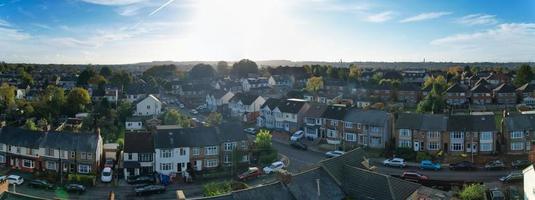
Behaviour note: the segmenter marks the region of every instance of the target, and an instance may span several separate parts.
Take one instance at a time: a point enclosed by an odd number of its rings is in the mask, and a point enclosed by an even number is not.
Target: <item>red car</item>
[[[417,172],[411,171],[405,171],[401,176],[401,178],[409,181],[414,181],[418,182],[421,181],[428,180],[428,177]]]
[[[245,172],[239,175],[238,178],[240,180],[246,180],[251,178],[255,178],[261,175],[261,171],[256,167],[249,167],[248,171]]]

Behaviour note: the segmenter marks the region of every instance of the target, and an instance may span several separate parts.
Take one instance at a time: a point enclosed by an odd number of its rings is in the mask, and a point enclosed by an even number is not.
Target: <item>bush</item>
[[[416,152],[414,152],[412,148],[396,148],[394,151],[394,155],[397,157],[404,158],[406,160],[410,161],[414,161],[416,158]]]
[[[460,198],[463,200],[482,200],[484,199],[485,191],[484,186],[479,184],[470,184],[472,185],[465,186],[463,190],[460,193]]]
[[[96,176],[92,175],[73,174],[72,174],[69,174],[68,176],[68,180],[69,182],[73,182],[88,186],[94,186],[96,182]]]
[[[220,195],[228,193],[232,191],[231,184],[230,182],[222,182],[218,183],[214,182],[211,182],[204,185],[203,186],[203,195],[206,197],[208,197]]]
[[[263,165],[267,165],[273,162],[278,159],[277,158],[278,154],[277,151],[273,150],[272,150],[268,152],[263,152],[259,154],[259,162],[263,167]]]
[[[416,156],[416,160],[418,161],[427,160],[432,160],[432,156],[429,153],[425,152],[417,152]]]

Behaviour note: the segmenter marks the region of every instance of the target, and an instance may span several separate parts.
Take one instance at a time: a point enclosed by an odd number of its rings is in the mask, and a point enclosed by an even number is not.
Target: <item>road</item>
[[[274,141],[273,144],[274,148],[278,150],[278,153],[284,155],[288,157],[290,161],[289,165],[287,169],[292,173],[295,173],[310,169],[317,165],[322,159],[325,159],[324,155],[320,153],[309,151],[305,151],[294,148],[286,144]]]

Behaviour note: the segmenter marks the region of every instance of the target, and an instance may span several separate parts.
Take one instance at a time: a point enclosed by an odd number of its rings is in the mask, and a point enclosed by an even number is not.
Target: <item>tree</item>
[[[94,70],[90,68],[87,68],[83,71],[82,71],[78,77],[77,85],[80,86],[87,85],[89,80],[96,74]]]
[[[121,88],[121,92],[131,84],[133,79],[132,80],[132,76],[127,72],[123,70],[123,71],[118,72],[113,74],[110,81],[113,85]]]
[[[121,123],[124,123],[128,117],[132,116],[133,111],[133,107],[131,103],[126,101],[120,103],[117,109],[118,114],[118,118]]]
[[[102,67],[100,70],[99,74],[104,77],[107,78],[108,78],[112,75],[112,71],[110,67],[104,66],[106,67]]]
[[[222,115],[220,113],[216,112],[211,112],[213,113],[210,113],[207,117],[206,121],[209,127],[210,126],[215,126],[221,124],[222,120]]]
[[[444,109],[446,105],[444,99],[443,99],[441,94],[438,90],[438,86],[437,84],[433,84],[432,89],[429,94],[425,97],[425,99],[419,102],[417,106],[417,112],[424,113],[428,112],[435,113],[441,113]]]
[[[355,65],[351,64],[349,70],[349,79],[352,80],[359,80],[362,73],[362,69],[359,68]]]
[[[88,80],[88,83],[93,85],[106,84],[107,82],[106,78],[103,76],[98,74],[93,76]]]
[[[485,189],[483,185],[477,184],[470,184],[472,185],[465,186],[463,190],[459,193],[461,199],[464,200],[481,200],[485,199],[484,197],[485,193]]]
[[[176,66],[174,65],[158,65],[150,68],[143,72],[143,75],[144,77],[149,76],[161,78],[168,78],[175,77],[176,75]]]
[[[30,86],[34,84],[34,82],[33,78],[30,74],[23,70],[21,70],[21,78],[23,82],[24,85],[26,86]]]
[[[447,87],[447,82],[444,76],[440,75],[436,77],[431,77],[431,76],[426,78],[423,85],[423,88],[432,87],[433,85],[437,85],[438,92],[440,92],[444,91]]]
[[[329,65],[328,67],[327,65],[326,72],[327,76],[330,78],[335,78],[337,75],[336,67],[335,69],[334,67]]]
[[[191,127],[192,124],[190,119],[189,118],[178,111],[174,109],[171,109],[164,113],[163,118],[163,123],[166,125],[177,125],[183,128],[186,128]]]
[[[347,80],[349,73],[348,75],[349,71],[348,72],[347,68],[338,68],[337,73],[337,78],[341,80]]]
[[[91,103],[91,98],[87,90],[83,88],[82,88],[77,87],[72,89],[69,93],[67,97],[67,109],[70,110],[70,114],[74,114],[80,112],[82,112],[86,110],[86,106]]]
[[[189,72],[189,78],[192,79],[212,78],[214,77],[216,73],[214,69],[211,65],[201,63],[194,66],[193,67]]]
[[[323,88],[324,82],[322,77],[312,77],[307,80],[306,88],[305,89],[310,92],[314,93],[318,91],[322,88]]]
[[[225,61],[219,61],[216,66],[217,73],[221,75],[228,75],[229,73],[229,66],[227,62]]]
[[[49,85],[40,96],[37,102],[34,103],[37,112],[39,116],[46,118],[50,121],[54,121],[51,119],[57,117],[65,110],[66,98],[65,93],[63,88],[58,87],[51,85]]]
[[[258,73],[258,67],[256,63],[250,60],[246,59],[243,59],[238,62],[233,64],[231,71],[231,74],[238,77],[247,77],[249,73],[250,74],[254,74]]]
[[[268,150],[272,148],[272,136],[268,130],[260,130],[258,134],[256,135],[254,143],[255,143],[257,149],[259,149]]]
[[[4,83],[0,86],[0,100],[1,106],[0,104],[2,110],[7,109],[14,109],[16,105],[15,102],[15,94],[16,88],[13,86],[8,85],[10,84]]]
[[[272,137],[269,131],[265,130],[261,130],[256,136],[254,143],[255,143],[255,153],[258,157],[259,162],[261,165],[265,165],[270,163],[277,159],[277,152],[272,146],[271,139]]]
[[[530,66],[525,64],[521,66],[517,69],[516,74],[516,76],[514,80],[514,84],[517,86],[521,86],[532,81],[534,79],[534,75],[532,70]]]
[[[28,119],[25,121],[24,128],[25,129],[33,131],[37,131],[38,129],[36,125],[33,120],[29,119]]]

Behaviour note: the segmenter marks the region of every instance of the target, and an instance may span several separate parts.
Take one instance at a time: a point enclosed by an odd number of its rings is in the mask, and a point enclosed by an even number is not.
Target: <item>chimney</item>
[[[317,196],[320,197],[321,196],[320,185],[320,179],[318,179],[320,178],[316,179],[317,191]]]
[[[186,200],[186,198],[184,192],[181,190],[177,190],[176,192],[177,200]]]

